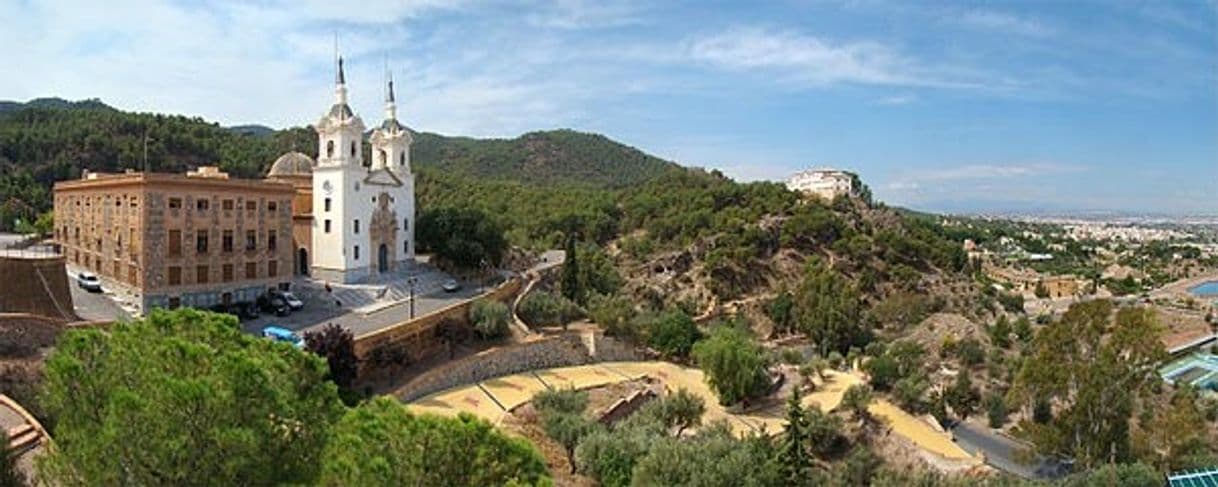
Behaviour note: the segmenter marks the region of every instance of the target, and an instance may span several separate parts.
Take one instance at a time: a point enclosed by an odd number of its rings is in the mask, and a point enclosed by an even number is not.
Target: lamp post
[[[410,293],[410,319],[414,319],[415,315],[415,293],[417,281],[417,277],[410,277],[408,281]]]

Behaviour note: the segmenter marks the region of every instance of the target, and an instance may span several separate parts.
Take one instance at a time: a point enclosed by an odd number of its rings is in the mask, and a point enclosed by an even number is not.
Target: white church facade
[[[338,283],[359,282],[373,276],[401,271],[414,261],[415,254],[414,230],[415,204],[414,176],[410,164],[411,133],[397,120],[393,84],[390,78],[386,92],[384,120],[373,130],[367,142],[370,146],[371,161],[364,161],[365,125],[348,104],[348,92],[340,57],[337,71],[334,103],[315,125],[318,138],[318,156],[312,171],[312,193],[310,243],[298,265],[298,273],[311,275],[315,279]]]

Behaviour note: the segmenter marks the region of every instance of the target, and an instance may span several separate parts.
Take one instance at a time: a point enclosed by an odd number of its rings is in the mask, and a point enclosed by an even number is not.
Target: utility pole
[[[149,139],[148,130],[146,127],[145,130],[143,140],[143,172],[148,174],[148,145]]]

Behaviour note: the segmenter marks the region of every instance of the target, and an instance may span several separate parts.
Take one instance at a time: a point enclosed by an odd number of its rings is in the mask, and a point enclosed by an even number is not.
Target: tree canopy
[[[327,380],[327,366],[322,358],[282,343],[259,339],[240,331],[235,317],[185,309],[171,312],[155,310],[145,319],[115,325],[108,330],[82,329],[65,332],[47,363],[43,404],[55,421],[55,447],[41,464],[47,478],[62,485],[252,485],[313,482],[330,427],[343,411],[335,385]]]
[[[505,435],[489,423],[464,413],[454,418],[412,414],[393,398],[379,397],[347,412],[335,426],[331,440],[326,446],[324,466],[319,483],[326,486],[387,485],[466,486],[471,485],[551,485],[543,458],[527,440]]]

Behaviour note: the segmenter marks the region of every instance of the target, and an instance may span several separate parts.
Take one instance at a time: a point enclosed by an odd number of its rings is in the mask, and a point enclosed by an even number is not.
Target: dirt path
[[[782,430],[785,423],[783,406],[777,405],[766,409],[744,413],[732,413],[722,406],[705,382],[702,371],[665,362],[613,362],[533,371],[496,378],[440,392],[408,404],[413,411],[453,416],[466,411],[498,425],[514,408],[528,402],[535,393],[547,388],[565,388],[586,389],[646,377],[662,381],[669,390],[685,389],[702,398],[707,406],[703,422],[726,421],[738,436],[760,431],[772,433]],[[952,442],[949,436],[884,400],[877,400],[868,409],[873,415],[891,427],[894,432],[906,438],[922,449],[941,457],[953,460],[966,460],[975,458]],[[863,382],[858,374],[828,370],[824,380],[817,380],[816,390],[804,397],[803,404],[809,406],[814,404],[825,411],[837,408],[847,387]]]

